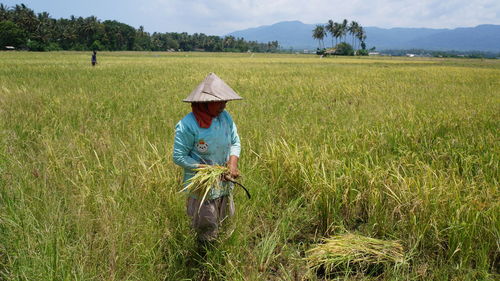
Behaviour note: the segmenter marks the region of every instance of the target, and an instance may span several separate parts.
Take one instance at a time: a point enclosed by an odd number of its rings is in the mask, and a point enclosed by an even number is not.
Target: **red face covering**
[[[212,119],[217,116],[224,110],[226,102],[205,102],[203,103],[191,103],[192,108],[192,112],[193,112],[198,123],[201,128],[209,128],[212,122]]]

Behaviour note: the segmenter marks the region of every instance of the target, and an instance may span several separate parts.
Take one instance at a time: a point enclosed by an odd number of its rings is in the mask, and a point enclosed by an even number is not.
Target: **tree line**
[[[161,33],[157,32],[151,33],[146,32],[142,26],[137,29],[124,23],[113,20],[101,21],[94,16],[90,16],[85,18],[72,16],[68,19],[63,18],[57,19],[51,18],[48,12],[37,13],[23,4],[9,7],[0,3],[0,48],[7,46],[12,46],[18,49],[23,49],[35,51],[75,50],[143,51],[199,51],[222,52],[275,52],[279,50],[279,44],[277,40],[266,43],[261,43],[254,41],[249,41],[231,36],[222,37],[197,33],[191,35],[185,32],[180,33],[172,32]]]
[[[354,55],[356,50],[356,54],[365,55],[368,53],[366,49],[366,40],[367,36],[363,27],[355,21],[350,22],[346,19],[339,23],[330,19],[325,25],[320,24],[315,27],[312,32],[312,37],[317,40],[319,45],[318,49],[325,49],[324,38],[330,35],[331,37],[331,48],[334,49],[336,54],[349,55]],[[347,43],[349,39],[352,44]],[[349,34],[351,38],[347,38]],[[339,39],[341,43],[338,43]]]

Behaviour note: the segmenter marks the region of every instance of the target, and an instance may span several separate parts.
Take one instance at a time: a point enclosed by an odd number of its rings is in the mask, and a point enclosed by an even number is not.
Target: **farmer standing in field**
[[[227,101],[243,99],[214,73],[210,73],[200,85],[183,101],[191,103],[192,112],[186,115],[176,126],[173,159],[176,164],[184,168],[184,184],[197,173],[193,169],[199,168],[205,165],[226,165],[229,169],[229,175],[232,179],[239,177],[238,162],[241,148],[236,126],[228,112],[224,110]],[[198,241],[202,243],[216,239],[222,222],[234,213],[234,205],[232,193],[233,185],[230,181],[222,181],[218,187],[211,188],[205,201],[200,205],[200,198],[193,194],[188,194],[187,203],[187,214],[192,218],[192,225],[197,234]]]
[[[91,62],[92,66],[95,66],[97,64],[96,51],[94,50],[91,58]]]

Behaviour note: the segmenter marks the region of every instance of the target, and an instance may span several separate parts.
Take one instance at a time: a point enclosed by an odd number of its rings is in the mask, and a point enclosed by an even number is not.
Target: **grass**
[[[202,274],[213,280],[316,280],[324,277],[308,276],[305,252],[326,237],[349,232],[383,240],[398,240],[404,246],[407,264],[400,267],[388,267],[377,277],[362,274],[343,278],[401,280],[498,280],[500,255],[499,190],[500,60],[376,58],[323,58],[301,55],[174,53],[98,53],[99,66],[90,67],[90,53],[67,52],[45,53],[0,52],[0,280],[196,280]],[[182,188],[181,170],[171,160],[175,123],[191,110],[182,100],[209,72],[214,72],[246,99],[228,103],[227,108],[237,124],[242,143],[240,164],[245,186],[252,190],[252,200],[247,200],[241,189],[235,189],[236,213],[234,220],[236,231],[228,240],[209,251],[196,267],[185,264],[197,247],[185,211],[185,196],[177,192]]]

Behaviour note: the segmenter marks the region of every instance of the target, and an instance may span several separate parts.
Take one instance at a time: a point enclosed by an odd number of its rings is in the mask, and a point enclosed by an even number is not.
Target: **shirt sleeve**
[[[200,164],[196,160],[189,156],[189,154],[192,149],[194,145],[194,134],[180,121],[176,126],[175,130],[175,134],[173,155],[173,159],[174,163],[186,169],[193,169],[197,168],[197,164]]]
[[[231,142],[230,155],[234,155],[235,156],[240,157],[241,148],[240,139],[238,134],[236,125],[232,119],[233,118],[230,118],[231,124]]]

